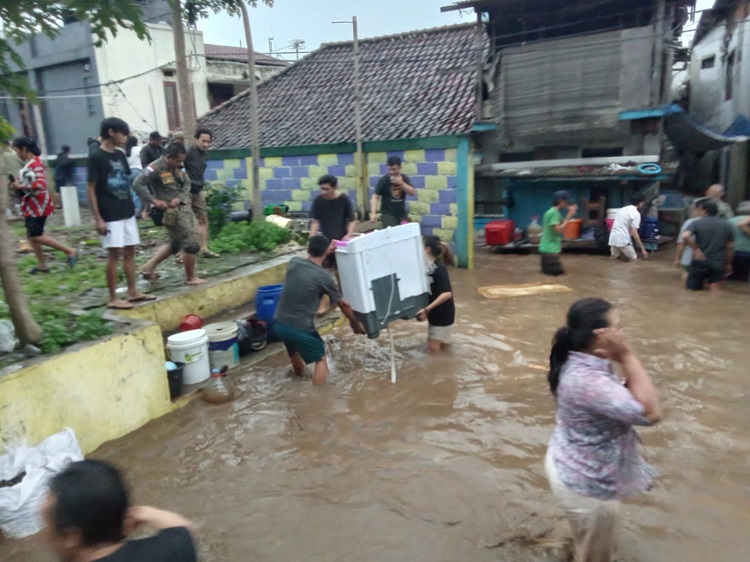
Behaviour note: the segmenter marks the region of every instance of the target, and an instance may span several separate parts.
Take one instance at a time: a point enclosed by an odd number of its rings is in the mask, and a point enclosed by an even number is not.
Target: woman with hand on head
[[[650,487],[656,472],[641,458],[638,448],[639,438],[632,426],[652,426],[661,420],[661,412],[657,392],[649,376],[620,331],[620,315],[610,303],[600,299],[590,298],[575,302],[568,312],[566,325],[556,332],[550,357],[549,385],[557,403],[557,423],[548,448],[545,466],[553,493],[565,511],[573,533],[576,562],[612,562],[615,558],[619,499],[645,491]],[[611,362],[619,364],[624,382],[614,373]]]
[[[452,289],[446,265],[454,265],[454,260],[449,247],[436,236],[426,236],[423,240],[425,250],[429,265],[429,271],[431,292],[428,306],[417,313],[417,320],[421,322],[428,320],[428,345],[431,352],[440,351],[443,346],[450,344],[453,325],[455,321],[455,306]]]

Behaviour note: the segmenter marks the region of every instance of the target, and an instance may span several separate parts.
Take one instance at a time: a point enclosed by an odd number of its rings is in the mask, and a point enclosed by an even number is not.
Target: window
[[[96,112],[95,102],[92,96],[96,92],[91,88],[92,84],[92,81],[90,77],[84,77],[83,80],[84,92],[87,97],[85,98],[86,102],[86,107],[88,116],[91,117],[95,116]]]
[[[180,125],[179,104],[178,97],[177,84],[174,82],[164,82],[164,89],[169,131],[173,131],[179,129]]]
[[[163,73],[164,77],[174,77],[174,71],[170,70],[163,70]]]
[[[705,58],[701,61],[701,69],[707,69],[714,68],[715,64],[715,58],[716,58],[713,54],[712,56]]]
[[[726,65],[725,88],[725,100],[731,100],[733,96],[733,87],[735,64],[735,53],[734,51],[728,56]]]

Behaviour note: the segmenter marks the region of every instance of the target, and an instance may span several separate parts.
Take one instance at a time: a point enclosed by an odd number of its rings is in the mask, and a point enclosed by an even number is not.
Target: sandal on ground
[[[76,266],[78,262],[78,257],[77,252],[76,254],[67,258],[67,265],[72,268]]]
[[[33,267],[29,272],[30,274],[35,275],[41,273],[45,274],[49,274],[51,270],[49,268]]]
[[[126,310],[134,308],[133,304],[126,301],[121,300],[117,300],[111,302],[107,304],[107,308],[109,309],[122,310]]]
[[[152,281],[156,281],[160,279],[160,274],[159,274],[155,272],[142,272],[141,275],[144,280]]]
[[[136,296],[128,298],[128,302],[132,303],[141,302],[153,301],[157,299],[158,298],[154,295],[148,294],[140,294]]]
[[[201,257],[206,258],[217,258],[221,257],[220,254],[207,250],[205,251],[201,252]]]

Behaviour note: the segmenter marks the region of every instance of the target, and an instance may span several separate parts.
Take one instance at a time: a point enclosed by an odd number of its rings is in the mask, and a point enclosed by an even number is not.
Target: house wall
[[[165,77],[163,70],[175,70],[175,57],[172,28],[162,24],[148,24],[152,42],[138,40],[134,32],[121,29],[116,37],[110,37],[102,47],[96,50],[96,60],[101,84],[105,84],[101,89],[104,112],[109,116],[119,117],[127,121],[133,130],[144,133],[156,130],[166,134],[169,130],[164,82],[176,82],[176,76]],[[197,115],[205,113],[209,108],[205,55],[202,32],[186,32],[186,44]],[[117,85],[106,85],[125,78],[129,79]],[[196,57],[190,57],[191,53],[201,55]]]
[[[35,36],[14,48],[24,61],[27,79],[42,99],[31,111],[40,113],[34,125],[34,133],[46,152],[54,155],[64,143],[70,145],[74,153],[84,153],[86,149],[86,137],[98,135],[99,124],[103,117],[102,101],[96,89],[82,90],[86,84],[94,85],[100,82],[96,67],[93,40],[88,23],[77,23],[65,25],[55,39],[42,35]],[[20,135],[24,130],[18,103],[11,100],[0,100],[0,115],[6,118]],[[86,93],[95,97],[65,97],[45,98],[45,96],[79,96]],[[43,132],[37,127],[43,123]]]
[[[402,170],[410,179],[417,192],[416,197],[409,197],[408,206],[411,220],[421,223],[423,234],[434,234],[462,249],[464,255],[459,257],[465,267],[471,267],[470,256],[473,250],[469,241],[473,235],[473,228],[460,228],[460,224],[470,225],[473,220],[473,167],[468,139],[460,163],[457,151],[458,139],[449,139],[441,148],[432,143],[430,148],[407,148],[388,150],[387,143],[382,143],[370,150],[365,147],[370,197],[379,178],[387,172],[386,160],[391,156],[400,156],[404,162]],[[348,193],[354,203],[358,200],[356,188],[357,182],[353,150],[336,153],[321,149],[312,154],[264,156],[260,164],[261,191],[263,204],[287,204],[292,212],[308,212],[318,192],[317,178],[327,173],[338,177],[340,187]],[[240,186],[247,188],[247,199],[252,200],[251,181],[247,176],[253,161],[246,153],[230,154],[237,151],[214,151],[209,157],[206,179],[215,185]],[[465,203],[459,208],[461,199]]]
[[[628,125],[620,123],[618,117],[622,110],[651,106],[653,42],[653,28],[642,27],[576,37],[536,42],[503,50],[500,54],[501,65],[493,95],[493,113],[498,126],[501,151],[531,152],[540,147],[556,147],[567,152],[557,157],[578,157],[582,148],[623,147],[625,155],[640,153],[640,138],[630,134]]]
[[[742,114],[750,116],[750,74],[746,65],[750,63],[750,22],[742,19],[729,32],[726,21],[719,24],[707,33],[693,48],[690,67],[690,113],[697,119],[716,131],[723,132],[730,126],[736,117]],[[726,100],[726,83],[728,54],[735,52],[732,99]],[[713,68],[702,68],[702,63],[711,57],[715,58]]]

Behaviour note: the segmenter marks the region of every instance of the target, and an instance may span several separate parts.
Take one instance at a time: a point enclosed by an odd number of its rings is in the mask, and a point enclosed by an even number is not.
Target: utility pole
[[[262,222],[264,218],[262,207],[259,173],[260,153],[260,140],[257,83],[255,76],[255,58],[248,10],[244,0],[238,1],[242,14],[248,52],[248,69],[250,80],[250,106],[251,113],[250,117],[252,160],[252,214],[254,222]]]
[[[365,160],[363,148],[361,97],[360,62],[357,17],[353,16],[351,21],[334,21],[333,24],[351,24],[353,28],[353,60],[354,72],[353,76],[354,96],[354,113],[356,145],[355,166],[357,174],[357,187],[361,218],[363,221],[368,211],[369,188],[366,181],[365,166]]]
[[[477,73],[476,113],[475,121],[481,121],[484,115],[483,104],[484,89],[483,88],[483,73],[484,69],[483,50],[484,52],[483,37],[482,12],[479,8],[475,8],[477,18],[476,27]]]
[[[291,42],[291,46],[294,50],[296,55],[296,59],[299,60],[299,55],[300,49],[304,49],[306,44],[304,40],[296,39]]]

